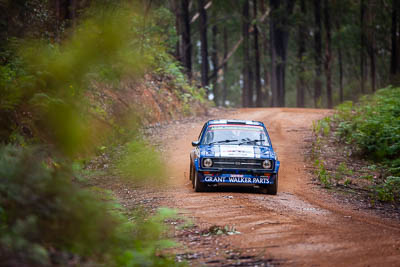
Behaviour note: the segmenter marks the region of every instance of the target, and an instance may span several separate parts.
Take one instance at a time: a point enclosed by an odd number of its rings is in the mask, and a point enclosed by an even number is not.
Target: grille
[[[240,169],[263,169],[262,164],[264,160],[252,159],[245,159],[225,158],[213,158],[213,167],[211,168],[219,168]]]

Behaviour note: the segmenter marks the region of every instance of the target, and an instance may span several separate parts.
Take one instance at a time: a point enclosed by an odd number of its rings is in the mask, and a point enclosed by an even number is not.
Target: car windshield
[[[243,145],[247,145],[270,146],[269,142],[263,127],[254,125],[210,125],[207,129],[201,144],[211,145],[209,144],[228,144]]]

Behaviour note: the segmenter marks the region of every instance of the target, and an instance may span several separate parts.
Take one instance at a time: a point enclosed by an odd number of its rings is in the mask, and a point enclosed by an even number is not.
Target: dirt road
[[[310,178],[306,171],[304,140],[311,134],[312,121],[329,114],[330,110],[294,109],[278,109],[242,109],[228,116],[229,118],[259,120],[264,122],[268,129],[274,146],[278,153],[281,164],[278,196],[260,194],[252,190],[244,190],[228,189],[204,193],[194,193],[188,177],[189,165],[189,154],[192,140],[196,140],[203,123],[188,123],[180,127],[178,132],[173,127],[166,132],[170,137],[167,145],[170,188],[166,193],[170,195],[162,204],[179,209],[188,217],[192,218],[200,228],[206,228],[212,225],[233,226],[242,234],[224,236],[221,241],[232,247],[249,251],[255,251],[265,258],[272,259],[283,265],[312,266],[400,266],[400,225],[396,221],[381,220],[376,216],[355,210],[353,206],[340,204],[322,190],[317,189],[310,182]],[[201,247],[205,253],[215,253],[212,246],[208,248]],[[223,259],[223,252],[218,254]],[[226,117],[223,113],[218,117]],[[222,259],[217,265],[224,263]],[[197,264],[205,263],[200,260]]]

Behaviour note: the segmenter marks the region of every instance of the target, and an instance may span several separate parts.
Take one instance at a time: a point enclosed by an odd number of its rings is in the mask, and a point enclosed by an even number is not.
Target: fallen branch
[[[190,24],[194,23],[198,18],[199,16],[199,12],[197,12],[192,18],[190,22]],[[204,7],[205,11],[206,10],[210,7],[211,7],[212,3],[212,1],[208,2]]]
[[[214,72],[207,78],[210,80],[214,78],[215,74],[216,73],[226,64],[231,57],[237,50],[243,41],[243,35],[236,43],[231,50],[224,59],[220,65],[216,68],[216,72]],[[264,22],[265,18],[266,19],[270,12],[269,8],[263,15],[260,19],[260,23]],[[254,26],[251,26],[249,29],[249,33],[252,33],[254,30]]]

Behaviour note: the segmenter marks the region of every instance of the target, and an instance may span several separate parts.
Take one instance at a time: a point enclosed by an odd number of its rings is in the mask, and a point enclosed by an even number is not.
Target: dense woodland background
[[[247,107],[304,107],[331,108],[343,102],[332,117],[328,117],[314,125],[316,137],[315,153],[317,170],[316,175],[325,187],[349,186],[352,178],[345,164],[354,158],[363,159],[366,171],[358,179],[370,181],[368,187],[361,188],[372,205],[377,201],[400,205],[400,95],[398,86],[400,82],[400,0],[213,0],[0,0],[0,266],[98,266],[177,266],[174,256],[162,253],[174,243],[166,239],[163,221],[174,214],[168,210],[161,210],[152,217],[142,211],[128,210],[120,205],[107,185],[116,184],[129,188],[165,177],[163,163],[157,151],[144,140],[140,129],[146,124],[207,113],[211,99],[216,106]],[[336,164],[324,162],[324,141],[345,153],[335,175]]]
[[[217,105],[241,105],[247,107],[263,106],[332,107],[346,100],[355,100],[359,95],[373,92],[378,88],[396,83],[399,67],[399,1],[373,0],[350,1],[344,0],[286,0],[202,1],[176,1],[172,7],[176,15],[179,40],[175,54],[185,68],[189,76],[201,81],[202,86],[209,86]]]
[[[373,92],[378,88],[396,83],[399,70],[399,0],[333,0],[329,1],[293,0],[276,1],[272,0],[243,0],[239,1],[217,0],[212,1],[200,0],[184,0],[156,1],[142,1],[145,15],[153,8],[165,7],[175,15],[175,23],[169,22],[162,26],[170,28],[169,50],[180,62],[189,78],[207,88],[210,98],[218,105],[253,107],[283,106],[312,107],[332,107],[346,100],[356,100],[359,95]],[[4,65],[8,59],[3,47],[15,37],[31,36],[47,38],[53,42],[60,42],[67,31],[75,24],[83,10],[94,1],[84,0],[59,0],[49,1],[1,1],[8,12],[1,12],[1,38],[2,52],[1,61]]]

